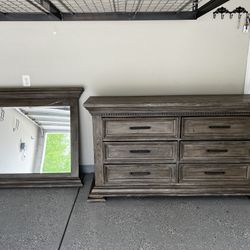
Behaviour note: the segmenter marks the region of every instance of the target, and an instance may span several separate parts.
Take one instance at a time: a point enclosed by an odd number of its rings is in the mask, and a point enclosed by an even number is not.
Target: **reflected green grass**
[[[42,169],[43,174],[44,173],[67,173],[71,172],[71,167],[70,138],[70,134],[63,134],[55,133],[57,134],[52,134],[48,133],[47,136],[46,144],[44,161]]]

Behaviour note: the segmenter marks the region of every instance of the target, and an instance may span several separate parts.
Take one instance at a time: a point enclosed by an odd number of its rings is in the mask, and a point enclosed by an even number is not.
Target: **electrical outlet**
[[[30,76],[28,75],[22,75],[22,80],[23,86],[27,87],[31,86]]]

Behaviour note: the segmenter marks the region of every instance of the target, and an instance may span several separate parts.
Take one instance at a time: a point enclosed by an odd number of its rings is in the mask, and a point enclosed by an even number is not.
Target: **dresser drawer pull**
[[[133,153],[145,154],[146,152],[146,154],[151,152],[151,150],[131,150],[128,152]]]
[[[229,125],[212,125],[208,127],[211,129],[229,129],[232,127]]]
[[[229,151],[226,149],[207,149],[206,151],[209,153],[225,153]]]
[[[133,176],[146,176],[152,174],[149,172],[130,172],[129,174]]]
[[[224,175],[225,173],[225,171],[205,171],[204,174],[209,175]]]
[[[151,129],[151,126],[134,126],[130,127],[130,130],[144,130]]]

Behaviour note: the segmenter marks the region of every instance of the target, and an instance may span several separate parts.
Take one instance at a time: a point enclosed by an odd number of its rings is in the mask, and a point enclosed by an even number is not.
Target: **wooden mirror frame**
[[[70,106],[71,137],[71,173],[57,173],[41,174],[37,173],[25,174],[0,174],[0,188],[19,187],[64,187],[81,186],[82,184],[79,175],[79,103],[79,99],[84,89],[80,87],[51,87],[35,88],[0,88],[0,107],[10,107],[33,106]]]

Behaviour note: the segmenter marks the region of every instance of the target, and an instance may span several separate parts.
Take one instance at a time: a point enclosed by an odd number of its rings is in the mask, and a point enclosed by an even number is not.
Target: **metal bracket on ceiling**
[[[52,16],[59,20],[62,20],[62,16],[61,12],[51,1],[47,0],[25,0],[28,2],[32,5],[39,9],[40,11],[44,12],[44,13]]]
[[[197,13],[197,18],[198,18],[206,14],[216,8],[229,1],[230,0],[211,0],[202,6],[198,8]]]

